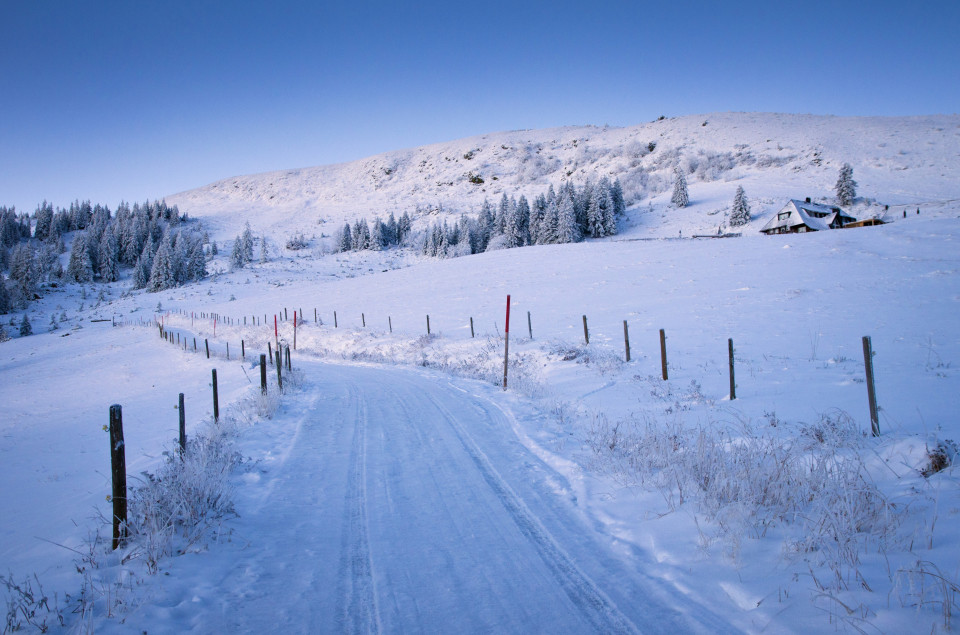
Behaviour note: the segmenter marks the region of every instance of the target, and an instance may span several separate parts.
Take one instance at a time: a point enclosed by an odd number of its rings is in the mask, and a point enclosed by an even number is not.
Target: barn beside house
[[[808,198],[804,201],[794,200],[789,201],[760,231],[765,234],[799,233],[841,228],[857,221],[838,207],[814,203]]]

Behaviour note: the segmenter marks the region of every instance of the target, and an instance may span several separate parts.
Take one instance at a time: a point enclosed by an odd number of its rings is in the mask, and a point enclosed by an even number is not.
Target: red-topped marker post
[[[509,332],[510,310],[510,296],[508,293],[507,297],[505,327],[505,347],[504,368],[503,389],[506,391],[507,387],[508,357],[509,345]]]

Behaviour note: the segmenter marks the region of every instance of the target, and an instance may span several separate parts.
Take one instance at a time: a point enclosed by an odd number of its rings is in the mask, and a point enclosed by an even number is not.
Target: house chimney
[[[805,200],[806,203],[811,203],[811,199],[810,197],[806,197]]]

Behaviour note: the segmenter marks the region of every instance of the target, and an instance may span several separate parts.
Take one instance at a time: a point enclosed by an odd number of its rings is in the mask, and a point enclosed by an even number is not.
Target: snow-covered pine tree
[[[261,238],[261,247],[259,263],[265,263],[269,261],[269,242],[267,236],[263,235]]]
[[[29,298],[36,288],[39,282],[39,273],[33,248],[24,242],[14,246],[10,266],[10,276],[23,298]]]
[[[689,198],[686,180],[682,167],[678,164],[674,169],[674,177],[675,177],[673,193],[671,202],[679,208],[685,207],[689,202]]]
[[[412,229],[412,221],[408,213],[405,210],[398,221],[397,234],[397,244],[402,244],[404,240],[410,233]]]
[[[56,313],[52,313],[49,325],[49,331],[54,331],[59,329],[59,325],[57,319]]]
[[[203,248],[203,242],[201,237],[195,235],[190,250],[189,256],[185,265],[187,267],[189,280],[200,280],[206,277],[207,273],[205,264],[206,260]]]
[[[580,228],[574,208],[574,201],[571,196],[567,195],[562,197],[557,206],[557,219],[555,241],[561,243],[570,243],[579,241],[581,237]]]
[[[253,260],[253,244],[254,242],[249,222],[246,222],[244,230],[241,237],[242,256],[245,264],[251,263]]]
[[[611,186],[610,190],[610,194],[615,220],[625,216],[625,203],[622,186],[622,185],[618,177]]]
[[[22,336],[27,336],[32,335],[32,326],[30,322],[26,313],[25,312],[19,326],[19,334]]]
[[[747,224],[750,220],[750,206],[742,186],[738,186],[736,191],[734,200],[730,215],[730,225],[736,227]]]
[[[6,287],[6,283],[1,273],[0,275],[0,314],[6,314],[10,309],[10,297]]]
[[[503,193],[495,215],[494,230],[494,234],[504,234],[506,231],[507,220],[510,212],[510,202],[506,193]]]
[[[531,211],[529,203],[525,196],[521,195],[517,202],[514,214],[515,232],[518,242],[517,246],[523,246],[531,244],[530,233],[530,223]]]
[[[537,244],[553,244],[558,242],[559,205],[556,197],[547,199],[547,206],[544,217],[540,224],[538,229]]]
[[[589,235],[594,238],[599,238],[609,234],[607,230],[610,225],[613,218],[613,211],[609,193],[609,182],[604,179],[595,186],[592,191],[592,195],[587,208],[587,220]]]
[[[9,336],[6,331],[3,325],[4,324],[0,324],[0,343],[4,342],[8,340],[9,340]]]
[[[150,279],[147,287],[149,291],[154,292],[170,288],[176,286],[175,274],[177,266],[174,261],[175,257],[173,250],[172,238],[171,238],[168,231],[161,240],[160,245],[153,260],[153,265],[151,269]]]
[[[120,252],[117,239],[112,227],[108,226],[104,231],[100,240],[98,256],[100,277],[105,282],[113,282],[119,279],[119,258]]]
[[[231,269],[240,269],[244,267],[245,261],[241,238],[239,235],[234,240],[230,259]]]
[[[149,282],[152,265],[152,260],[149,255],[142,254],[137,260],[134,266],[133,277],[133,289],[145,289]]]
[[[45,240],[49,238],[51,234],[54,214],[53,206],[45,200],[37,209],[35,213],[35,222],[34,237],[39,240]]]
[[[370,240],[370,249],[376,251],[382,251],[387,244],[385,233],[385,226],[379,218],[375,218],[371,231]]]
[[[346,222],[340,232],[337,247],[337,251],[342,252],[346,252],[352,250],[353,246],[353,241],[351,228],[349,223]]]
[[[85,283],[93,281],[93,269],[86,243],[86,235],[84,231],[76,234],[73,241],[67,271],[67,279],[80,283]]]
[[[837,201],[841,205],[847,206],[852,205],[856,197],[856,187],[857,183],[853,180],[853,167],[848,163],[844,163],[840,169],[835,188]]]
[[[365,219],[359,219],[354,223],[353,234],[353,249],[356,251],[368,249],[369,245],[370,234],[369,227]]]
[[[531,209],[529,226],[530,240],[530,244],[540,244],[540,237],[541,233],[540,228],[546,217],[547,209],[547,201],[545,195],[541,194],[535,198]]]
[[[398,230],[398,225],[394,214],[391,210],[387,221],[384,225],[384,238],[388,246],[392,245],[396,245],[399,243],[397,234]]]

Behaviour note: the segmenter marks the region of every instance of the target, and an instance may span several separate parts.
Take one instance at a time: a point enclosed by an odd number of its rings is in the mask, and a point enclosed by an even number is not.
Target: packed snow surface
[[[232,179],[166,199],[209,227],[214,240],[233,239],[247,220],[274,245],[268,262],[230,271],[223,246],[204,282],[153,294],[128,292],[129,278],[110,285],[50,287],[28,310],[36,334],[0,343],[0,575],[41,585],[70,628],[108,632],[339,631],[690,632],[938,631],[948,629],[960,579],[960,488],[955,465],[960,403],[960,204],[960,119],[954,116],[878,119],[724,114],[666,120],[628,129],[577,128],[507,133],[389,154],[346,165]],[[613,239],[505,250],[447,260],[427,259],[408,250],[327,254],[324,238],[346,219],[425,206],[420,223],[449,210],[471,212],[487,196],[539,192],[564,178],[619,172],[626,191],[633,158],[646,177]],[[123,405],[129,483],[141,487],[176,461],[177,397],[183,391],[190,439],[219,430],[228,440],[234,467],[226,478],[228,509],[162,550],[145,535],[115,553],[109,550],[110,478],[107,414],[110,403]],[[860,198],[852,211],[884,214],[884,226],[769,237],[755,231],[789,198],[827,200],[842,162],[853,164]],[[671,147],[710,164],[689,180],[692,205],[681,211],[668,206],[670,165],[652,163]],[[281,398],[270,366],[268,396],[260,397],[258,357],[278,340],[290,346],[294,371]],[[755,219],[735,239],[692,239],[699,232],[715,234],[739,183],[751,198]],[[881,437],[871,438],[862,339],[871,337]],[[502,390],[506,295],[511,295],[509,382]],[[276,248],[295,230],[311,232],[311,249],[291,252]],[[221,422],[212,423],[211,369],[218,370]],[[736,399],[729,399],[728,340],[733,340]],[[486,192],[454,179],[472,170],[483,175]],[[666,337],[669,379],[661,379],[660,328]],[[519,168],[539,146],[540,176]],[[56,332],[43,328],[52,312],[68,314]],[[948,463],[930,470],[938,447]],[[630,335],[631,361],[625,361],[625,329]],[[176,341],[159,338],[158,322]]]

